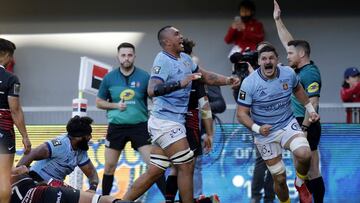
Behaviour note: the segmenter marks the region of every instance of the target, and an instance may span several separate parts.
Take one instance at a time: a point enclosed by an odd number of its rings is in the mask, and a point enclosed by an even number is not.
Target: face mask
[[[89,147],[88,143],[89,141],[85,139],[81,141],[80,141],[77,146],[80,150],[87,151],[88,151]]]
[[[249,22],[247,21],[251,20],[252,16],[241,16],[242,21],[245,22]]]

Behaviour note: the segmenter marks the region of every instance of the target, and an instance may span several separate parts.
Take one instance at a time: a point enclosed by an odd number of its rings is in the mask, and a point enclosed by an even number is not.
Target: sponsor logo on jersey
[[[131,89],[126,89],[122,91],[120,95],[120,98],[125,100],[126,101],[133,99],[133,98],[135,95],[135,91]]]

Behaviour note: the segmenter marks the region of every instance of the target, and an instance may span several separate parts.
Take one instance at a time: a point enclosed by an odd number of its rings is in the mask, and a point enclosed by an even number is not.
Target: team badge
[[[318,91],[319,91],[320,87],[319,83],[315,82],[311,83],[307,88],[307,92],[310,93],[314,93]]]
[[[51,141],[54,146],[58,146],[62,144],[60,140],[56,139],[55,139],[51,140]]]
[[[241,100],[245,100],[246,96],[246,92],[241,90],[239,94],[239,99]]]
[[[288,89],[288,84],[286,83],[283,84],[283,89],[286,90]]]
[[[155,74],[159,74],[161,69],[162,68],[158,66],[154,66],[156,67],[153,67],[153,73]]]
[[[20,91],[20,84],[14,84],[14,95],[19,95]]]

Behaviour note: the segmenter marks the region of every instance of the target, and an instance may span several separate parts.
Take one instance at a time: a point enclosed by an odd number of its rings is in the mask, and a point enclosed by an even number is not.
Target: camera
[[[241,53],[240,52],[236,52],[230,56],[230,60],[234,65],[233,75],[234,74],[236,75],[240,78],[244,78],[248,76],[249,75],[248,66],[247,62],[248,63],[255,69],[259,68],[258,67],[258,54],[256,51],[252,51],[248,49]]]

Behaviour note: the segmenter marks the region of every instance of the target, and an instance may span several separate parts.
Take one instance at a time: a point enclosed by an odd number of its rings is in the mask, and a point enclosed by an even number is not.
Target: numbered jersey
[[[12,184],[12,185],[11,203],[21,203],[22,201],[25,197],[28,191],[32,188],[36,187],[36,185],[34,181],[30,177],[23,175],[25,176],[20,177],[17,181]]]

